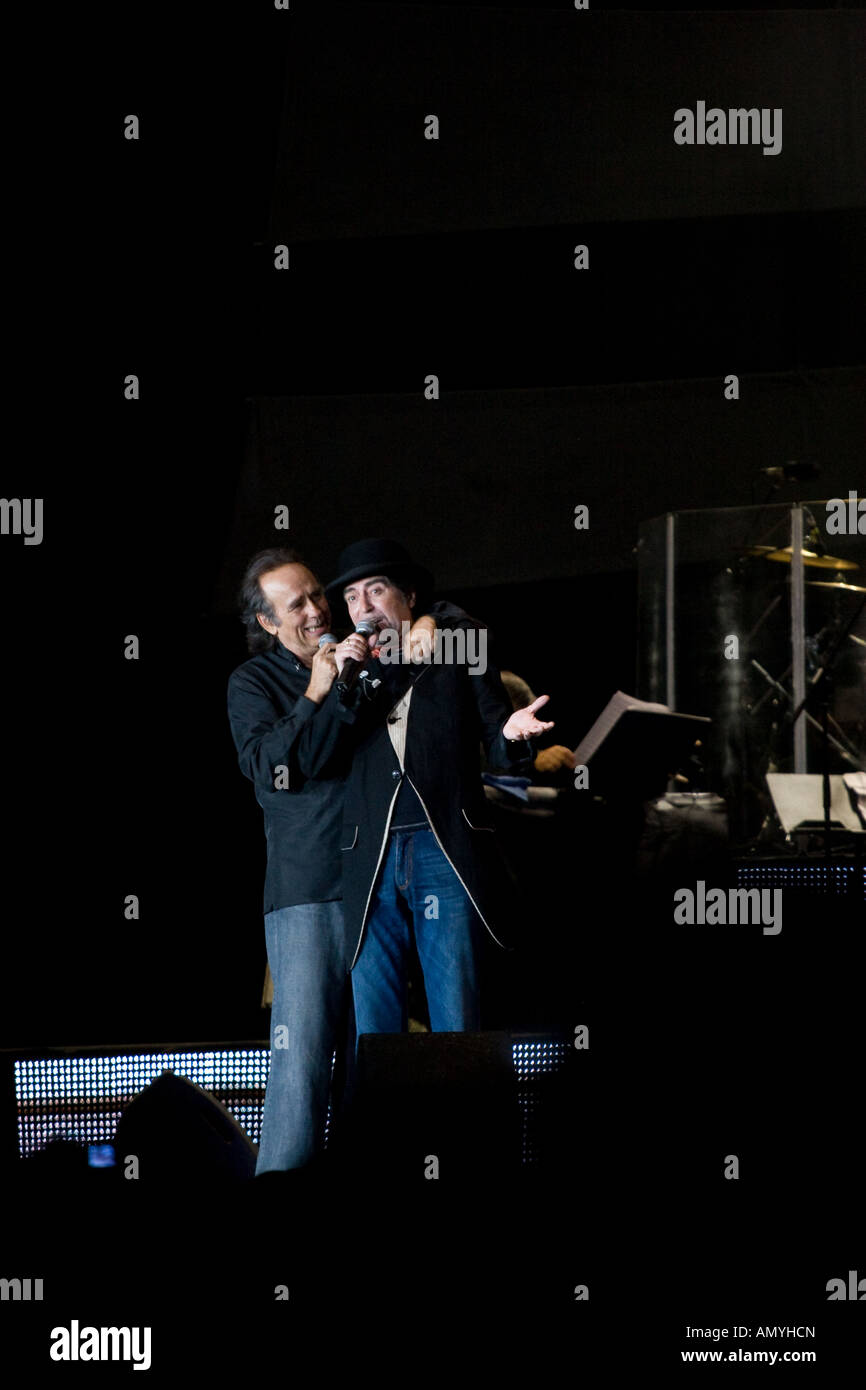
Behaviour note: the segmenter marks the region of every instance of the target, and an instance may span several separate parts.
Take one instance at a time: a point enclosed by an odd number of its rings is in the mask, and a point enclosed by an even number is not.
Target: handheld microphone
[[[321,648],[328,644],[337,642],[337,638],[331,633],[325,633],[318,641],[318,647]]]
[[[345,695],[354,687],[361,673],[365,668],[365,662],[349,658],[344,665],[336,686],[339,695]],[[355,630],[356,634],[369,638],[376,632],[376,626],[368,620],[364,620],[357,624]]]

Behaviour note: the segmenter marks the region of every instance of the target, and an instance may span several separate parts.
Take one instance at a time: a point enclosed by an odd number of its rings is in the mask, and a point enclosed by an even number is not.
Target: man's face
[[[345,587],[343,594],[351,622],[355,626],[362,621],[372,622],[380,633],[383,629],[392,629],[399,633],[403,632],[401,625],[404,621],[411,622],[415,598],[413,590],[405,593],[384,576],[374,576],[369,578],[353,582]]]
[[[329,630],[331,619],[330,611],[322,586],[309,569],[298,563],[288,563],[265,573],[260,580],[260,588],[269,601],[276,616],[276,622],[270,622],[259,613],[258,621],[265,630],[276,636],[279,642],[308,666],[317,652],[319,639]]]

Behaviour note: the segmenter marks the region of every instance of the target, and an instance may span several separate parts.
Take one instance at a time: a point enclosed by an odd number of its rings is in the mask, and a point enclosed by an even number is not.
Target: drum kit
[[[835,612],[814,636],[806,636],[807,663],[813,668],[809,675],[809,696],[798,709],[794,709],[791,688],[786,683],[792,671],[791,665],[776,679],[754,658],[750,664],[766,684],[763,695],[747,707],[750,717],[756,716],[768,699],[773,699],[777,707],[787,707],[787,718],[792,723],[801,713],[819,735],[823,744],[822,763],[826,772],[831,747],[848,768],[863,768],[863,755],[829,710],[833,670],[837,659],[848,641],[866,648],[866,642],[851,630],[863,607],[863,598],[858,602],[854,595],[866,595],[866,585],[858,583],[860,565],[853,560],[808,549],[808,540],[800,552],[805,574],[814,574],[815,578],[804,578],[805,588],[836,597]],[[751,545],[743,552],[747,557],[781,565],[792,565],[793,547],[779,547],[768,545]],[[778,592],[751,632],[753,637],[774,608],[780,603],[782,595]],[[774,761],[776,738],[770,737],[770,767]],[[849,606],[844,600],[851,594],[853,607],[845,618],[842,611]],[[814,701],[811,692],[814,687],[817,692]]]
[[[832,571],[835,577],[831,579],[808,579],[804,581],[807,588],[830,591],[840,596],[847,593],[866,594],[866,586],[848,581],[850,576],[860,568],[858,563],[849,559],[817,552],[803,547],[800,552],[804,570]],[[791,565],[794,549],[790,546],[777,548],[771,545],[754,545],[746,548],[745,555],[775,563]],[[821,650],[825,637],[837,631],[841,625],[838,616],[813,637],[807,638],[807,646],[813,653]],[[778,681],[774,681],[754,660],[752,664],[777,694],[789,694],[780,684],[790,673],[790,666]],[[780,594],[764,613],[749,637],[754,636],[771,610],[780,600]],[[858,645],[866,645],[863,639],[850,632],[850,625],[846,624],[849,628],[845,636]],[[853,751],[850,746],[847,750],[837,743],[837,750],[848,755]],[[753,712],[762,704],[762,700],[752,707]]]

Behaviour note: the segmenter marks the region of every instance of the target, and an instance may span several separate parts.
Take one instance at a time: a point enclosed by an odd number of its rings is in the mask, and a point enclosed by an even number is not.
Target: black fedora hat
[[[330,600],[341,599],[343,589],[351,582],[380,574],[385,576],[402,587],[407,586],[426,593],[433,588],[433,575],[425,568],[415,563],[402,545],[387,538],[371,538],[355,542],[342,550],[337,562],[337,576],[326,587],[326,594]]]

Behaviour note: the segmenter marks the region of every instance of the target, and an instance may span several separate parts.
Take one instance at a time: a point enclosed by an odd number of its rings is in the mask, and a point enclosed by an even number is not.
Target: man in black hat
[[[547,695],[514,713],[490,658],[471,666],[464,653],[487,648],[487,630],[465,615],[449,623],[475,642],[449,643],[450,659],[440,660],[440,646],[424,664],[383,663],[375,669],[383,683],[368,709],[347,710],[344,741],[351,757],[344,810],[343,893],[347,926],[356,941],[352,977],[358,1033],[404,1031],[407,1025],[406,984],[411,943],[414,938],[423,973],[433,1031],[477,1030],[480,1025],[479,986],[480,947],[484,928],[498,945],[505,945],[505,902],[510,880],[488,817],[479,769],[479,742],[484,744],[489,766],[520,773],[529,770],[532,751],[525,741],[554,726],[535,717]],[[426,612],[432,577],[392,540],[376,539],[357,542],[341,552],[337,576],[325,591],[334,600],[343,597],[352,624],[372,624],[371,653],[384,652],[387,638],[406,632],[415,612]]]

